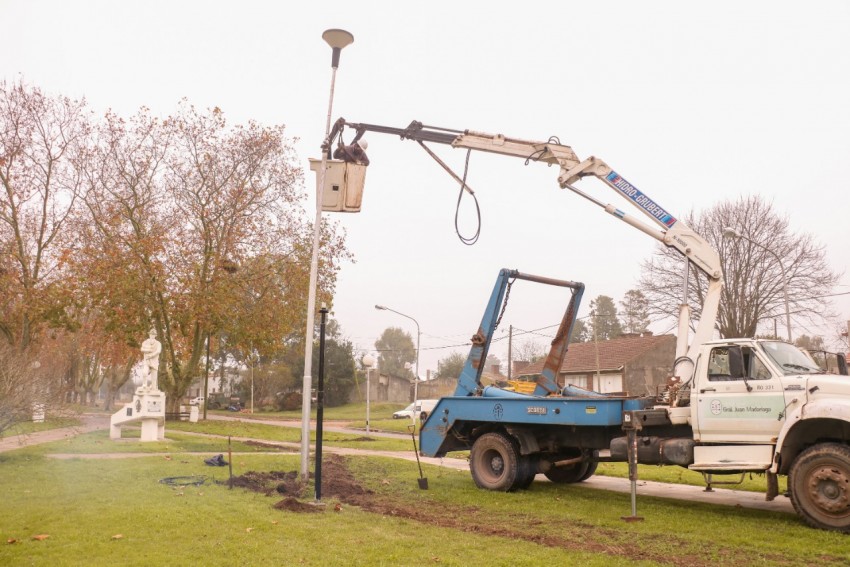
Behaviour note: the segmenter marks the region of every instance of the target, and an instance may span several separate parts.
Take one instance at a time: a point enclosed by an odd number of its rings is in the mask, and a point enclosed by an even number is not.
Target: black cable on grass
[[[194,475],[190,476],[184,476],[166,477],[160,480],[159,483],[171,486],[183,487],[188,486],[202,486],[206,481],[208,477],[201,475]]]

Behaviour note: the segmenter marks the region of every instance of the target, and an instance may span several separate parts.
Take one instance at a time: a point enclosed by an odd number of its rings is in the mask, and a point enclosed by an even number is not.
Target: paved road
[[[637,482],[637,510],[640,515],[640,496],[650,496],[787,513],[795,513],[789,498],[780,496],[771,502],[765,501],[763,493],[718,488],[706,493],[703,487],[677,484],[668,484],[642,480]],[[19,448],[23,446],[65,439],[84,432],[109,428],[108,415],[86,415],[84,426],[53,430],[22,436],[13,436],[0,440],[0,452]],[[416,456],[412,450],[403,452],[354,449],[325,446],[322,451],[343,455],[370,455],[416,461]],[[626,493],[631,492],[631,483],[626,479],[596,475],[581,484],[585,487]],[[419,457],[421,463],[460,470],[468,470],[468,462],[464,459]],[[106,456],[102,454],[51,454],[55,458],[124,458],[157,456],[157,453],[122,453]],[[235,416],[208,416],[214,420],[258,422],[286,427],[300,428],[300,421],[246,419]],[[365,430],[345,428],[341,422],[328,422],[322,425],[324,430],[344,433],[365,434]],[[242,441],[257,441],[295,451],[300,451],[300,443],[275,442],[237,437],[231,439]],[[373,432],[369,435],[379,437],[410,438],[407,434]],[[184,434],[211,436],[207,434],[180,432]],[[544,475],[538,475],[537,481],[545,481]],[[315,422],[311,422],[311,429],[315,429]]]

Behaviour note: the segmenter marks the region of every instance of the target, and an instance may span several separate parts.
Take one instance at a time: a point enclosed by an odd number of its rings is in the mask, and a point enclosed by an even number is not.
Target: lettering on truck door
[[[694,436],[701,442],[773,444],[784,422],[785,397],[779,376],[775,375],[754,350],[748,347],[734,346],[720,346],[712,349],[708,358],[702,365],[707,365],[707,372],[701,375],[701,381],[697,389],[697,425]]]

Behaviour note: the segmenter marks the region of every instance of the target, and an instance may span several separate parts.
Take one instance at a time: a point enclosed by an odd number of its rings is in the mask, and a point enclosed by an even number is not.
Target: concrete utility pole
[[[300,474],[302,481],[307,482],[309,475],[310,410],[312,393],[312,356],[314,335],[316,292],[318,273],[318,258],[321,227],[324,180],[327,161],[327,151],[323,148],[321,167],[317,184],[316,207],[313,236],[307,312],[307,322],[305,336],[305,356],[302,392],[301,464]],[[321,36],[332,49],[332,73],[325,136],[325,145],[330,146],[329,134],[330,130],[336,75],[339,64],[341,50],[354,41],[353,35],[343,29],[328,29]]]

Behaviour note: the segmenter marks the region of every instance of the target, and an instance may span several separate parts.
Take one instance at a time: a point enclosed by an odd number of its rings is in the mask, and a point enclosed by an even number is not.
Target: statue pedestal
[[[125,406],[110,417],[110,439],[120,439],[123,425],[141,423],[141,442],[164,440],[165,422],[165,408],[166,396],[164,392],[141,387],[136,390],[132,402],[124,405]]]

